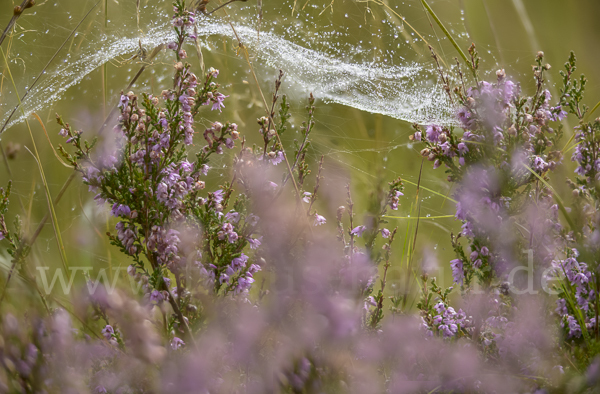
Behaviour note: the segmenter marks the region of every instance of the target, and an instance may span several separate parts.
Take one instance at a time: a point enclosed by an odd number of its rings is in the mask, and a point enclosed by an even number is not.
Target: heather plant
[[[574,179],[566,179],[573,193],[573,205],[568,213],[569,225],[557,234],[556,239],[558,249],[553,261],[554,274],[561,279],[555,287],[558,296],[556,312],[560,319],[562,330],[562,341],[571,348],[576,360],[581,367],[589,365],[598,353],[599,330],[598,325],[598,302],[599,280],[597,275],[598,265],[598,186],[600,162],[598,158],[600,147],[597,135],[600,124],[598,119],[588,121],[589,108],[582,103],[586,80],[583,75],[577,80],[574,74],[576,67],[575,57],[572,53],[561,74],[563,85],[559,104],[578,120],[573,138],[575,142],[571,159],[576,166]]]
[[[193,10],[180,0],[173,2],[173,40],[165,45],[174,57],[172,84],[159,94],[123,92],[118,97],[118,119],[99,136],[75,128],[58,115],[59,133],[67,142],[58,149],[66,163],[81,175],[99,208],[110,210],[112,228],[105,235],[127,261],[129,278],[142,294],[90,283],[73,291],[70,306],[63,298],[41,292],[25,261],[31,244],[17,216],[13,227],[5,223],[11,186],[0,190],[0,242],[6,244],[21,277],[44,306],[26,313],[3,312],[0,336],[0,392],[122,393],[168,392],[185,393],[297,393],[330,392],[368,393],[493,392],[590,392],[598,382],[598,268],[600,176],[600,120],[588,121],[590,111],[582,102],[586,79],[575,79],[575,55],[566,63],[560,97],[554,103],[545,81],[550,68],[540,51],[535,59],[533,94],[529,96],[501,69],[492,83],[479,79],[479,57],[474,46],[469,49],[473,87],[457,65],[455,80],[440,70],[443,89],[456,107],[456,125],[416,125],[411,140],[425,145],[420,154],[437,168],[445,167],[461,231],[449,240],[456,258],[449,262],[454,286],[447,287],[425,266],[420,273],[410,264],[403,274],[420,286],[415,313],[410,302],[410,286],[391,297],[389,283],[398,230],[388,218],[403,203],[404,180],[381,181],[371,192],[366,210],[355,203],[352,185],[347,184],[334,221],[322,203],[326,159],[312,160],[311,136],[317,117],[316,99],[310,93],[305,118],[291,147],[281,137],[288,137],[292,115],[282,87],[284,72],[279,72],[265,116],[258,115],[256,130],[226,121],[211,121],[200,134],[197,126],[221,110],[234,95],[219,85],[219,71],[212,68],[199,77],[186,61],[188,45],[197,39],[193,24],[202,22],[208,1],[198,2]],[[570,207],[551,185],[551,175],[560,165],[570,145],[577,176],[568,182],[574,196]],[[570,114],[578,120],[573,139],[562,149],[556,148],[564,132],[559,122]],[[254,132],[260,143],[250,145],[246,138]],[[227,170],[215,169],[224,162],[231,163]]]
[[[467,89],[462,73],[458,71],[458,87],[450,89],[450,79],[442,74],[442,81],[449,96],[458,106],[457,114],[458,127],[427,126],[424,131],[418,124],[411,140],[424,142],[426,146],[420,153],[437,167],[445,165],[449,182],[455,183],[456,219],[462,222],[460,234],[450,237],[456,258],[450,262],[454,283],[461,289],[464,306],[456,311],[450,296],[453,288],[441,288],[424,272],[421,299],[418,305],[427,334],[450,340],[465,338],[475,343],[486,362],[512,368],[506,361],[515,362],[518,368],[549,376],[550,370],[564,370],[559,357],[542,359],[540,348],[556,355],[566,351],[565,357],[585,370],[597,353],[598,317],[596,263],[597,159],[598,147],[595,134],[599,121],[586,122],[587,107],[582,102],[586,78],[574,79],[575,58],[572,53],[562,72],[563,86],[558,102],[552,107],[550,92],[544,88],[544,75],[550,69],[539,52],[533,70],[536,91],[532,97],[523,96],[519,85],[514,83],[499,69],[495,83],[479,81],[475,72],[475,86]],[[579,120],[574,137],[575,141],[572,159],[577,164],[575,180],[566,179],[573,190],[573,208],[565,207],[563,200],[550,185],[549,174],[561,164],[564,151],[555,148],[562,135],[562,121],[570,113]],[[522,325],[523,309],[531,311],[532,294],[537,294],[544,290],[537,298],[558,293],[556,313],[559,317],[560,332],[525,335],[514,328]],[[527,268],[528,282],[520,281],[514,274],[519,266]],[[469,50],[472,67],[476,70],[479,62],[473,45]],[[560,340],[554,345],[540,344],[539,335]],[[541,299],[538,311],[548,311],[547,300]],[[572,383],[581,389],[595,379],[590,376],[587,382]],[[565,227],[559,219],[559,210],[564,215]],[[553,279],[559,285],[548,285]],[[581,259],[580,250],[586,255]]]

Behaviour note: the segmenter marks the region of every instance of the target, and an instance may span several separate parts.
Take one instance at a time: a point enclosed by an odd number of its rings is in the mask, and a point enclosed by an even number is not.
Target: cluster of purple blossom
[[[576,127],[575,138],[576,143],[574,151],[572,155],[571,160],[577,163],[577,167],[575,173],[585,182],[584,186],[589,189],[593,189],[596,182],[600,181],[600,159],[597,153],[600,149],[600,137],[596,137],[596,133],[592,132],[592,127],[589,125],[581,125]]]
[[[561,128],[551,124],[567,116],[561,105],[550,106],[551,94],[543,88],[543,74],[551,67],[542,64],[542,55],[538,54],[534,71],[537,87],[536,95],[529,98],[522,97],[520,86],[509,80],[503,70],[498,70],[496,83],[479,82],[472,88],[456,87],[454,97],[461,105],[457,113],[462,135],[453,127],[430,125],[423,130],[418,125],[411,140],[424,142],[426,146],[421,152],[437,168],[444,164],[450,182],[456,183],[456,218],[462,222],[461,232],[451,240],[457,258],[450,261],[453,281],[458,284],[466,297],[465,312],[455,313],[447,301],[450,288],[444,292],[434,283],[423,293],[420,305],[424,326],[430,333],[439,332],[446,338],[453,338],[459,333],[481,345],[486,358],[502,357],[507,360],[519,353],[514,340],[531,349],[538,348],[535,337],[524,335],[517,328],[515,317],[526,310],[526,302],[510,294],[511,289],[515,289],[513,268],[528,263],[546,267],[556,257],[557,236],[573,239],[558,222],[558,205],[553,202],[553,191],[547,185],[547,176],[562,160],[561,152],[552,150],[561,135]],[[554,275],[564,275],[568,290],[560,295],[557,311],[569,337],[582,337],[581,323],[589,330],[597,318],[588,306],[594,302],[595,292],[590,285],[590,274],[585,264],[570,259],[553,261]],[[520,355],[515,360],[526,369],[536,364],[531,358]],[[582,318],[570,305],[569,296],[582,309],[585,322],[578,322]],[[536,253],[527,255],[530,260],[524,264],[521,251],[524,245]],[[431,294],[437,294],[436,304],[431,303]],[[466,239],[468,246],[461,245],[460,238]],[[424,284],[426,289],[429,281],[424,273]],[[476,283],[483,292],[474,292]]]
[[[560,293],[556,302],[557,306],[555,311],[561,319],[561,326],[567,328],[567,336],[570,338],[580,338],[582,335],[581,324],[585,324],[586,329],[591,332],[597,330],[596,323],[596,291],[593,286],[593,274],[588,268],[587,264],[577,260],[579,253],[576,249],[570,249],[565,259],[557,260],[552,262],[553,274],[557,277],[562,277],[565,284],[570,289],[574,290],[574,293],[564,291]],[[581,314],[576,313],[577,310],[581,311]]]
[[[434,310],[438,313],[433,318],[433,325],[437,330],[437,331],[442,333],[444,338],[448,338],[455,337],[459,332],[462,329],[469,326],[469,322],[465,313],[460,308],[458,312],[456,312],[453,307],[445,305],[444,303],[440,301],[434,306]],[[428,335],[433,335],[433,332],[429,331]],[[429,327],[427,327],[428,331]]]

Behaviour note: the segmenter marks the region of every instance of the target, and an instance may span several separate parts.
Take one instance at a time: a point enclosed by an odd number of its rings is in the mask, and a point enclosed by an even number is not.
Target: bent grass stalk
[[[0,37],[0,46],[8,34],[8,33],[12,28],[18,19],[26,9],[34,5],[34,1],[32,0],[23,0],[23,1],[20,6],[19,5],[21,11],[19,12],[14,12],[13,10],[13,16],[9,22],[7,26]]]
[[[49,145],[51,147],[54,154],[58,161],[64,166],[71,169],[74,169],[74,167],[64,162],[64,160],[59,156],[50,140],[47,130],[43,122],[37,113],[33,112],[32,114],[36,119],[42,128],[42,130],[43,130]]]
[[[27,118],[25,121],[32,141],[33,151],[32,155],[33,155],[37,163],[40,173],[41,178],[43,183],[48,205],[49,210],[52,217],[53,228],[59,249],[62,262],[68,278],[70,279],[70,272],[68,268],[68,262],[57,217],[51,195],[41,162],[31,127]],[[25,116],[25,112],[21,104],[21,100],[18,95],[18,91],[5,55],[4,51],[0,48],[7,71],[14,87],[23,116]]]
[[[474,77],[477,79],[476,71],[473,66],[469,61],[467,57],[456,41],[427,2],[426,0],[421,0],[422,3],[432,17],[449,40],[460,55],[465,63],[468,65]]]

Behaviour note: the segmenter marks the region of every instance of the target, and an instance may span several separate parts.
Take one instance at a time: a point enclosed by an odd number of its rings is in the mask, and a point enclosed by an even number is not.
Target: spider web
[[[422,35],[421,31],[432,31],[430,26],[421,26],[411,32],[400,13],[388,6],[350,1],[332,2],[328,5],[309,1],[302,7],[297,3],[293,17],[294,0],[265,5],[260,25],[256,19],[257,8],[248,4],[237,8],[226,17],[200,17],[197,26],[203,49],[214,50],[220,40],[240,41],[247,47],[259,74],[263,77],[278,69],[286,71],[288,84],[302,91],[310,91],[323,100],[389,116],[409,122],[453,124],[452,107],[437,82],[438,76],[427,49],[427,43],[433,43],[443,51],[445,37]],[[68,90],[107,62],[135,54],[140,44],[148,51],[171,40],[173,36],[168,7],[149,2],[141,7],[139,28],[135,8],[120,5],[116,20],[105,21],[101,7],[92,12],[21,104],[24,113],[17,113],[9,122],[9,127],[23,121],[31,112],[40,111],[65,96]],[[64,7],[46,2],[34,7],[36,11],[22,18],[14,36],[13,49],[10,65],[19,92],[23,93],[51,56],[58,45],[44,45],[50,38],[54,44],[67,35],[94,2],[82,2],[79,11],[68,10],[60,13]],[[6,79],[0,106],[0,120],[3,124],[18,101],[10,83]],[[416,15],[414,25],[423,25],[427,18],[416,2],[407,2],[402,8]],[[65,23],[57,27],[56,19]]]

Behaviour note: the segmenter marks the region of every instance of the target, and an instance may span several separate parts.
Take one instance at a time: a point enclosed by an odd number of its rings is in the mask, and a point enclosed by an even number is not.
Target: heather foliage
[[[456,114],[461,128],[428,125],[425,130],[417,125],[411,140],[424,142],[426,146],[420,153],[437,167],[445,165],[449,182],[455,183],[456,219],[462,222],[461,232],[450,237],[456,256],[450,263],[454,282],[462,289],[463,308],[456,311],[449,296],[453,288],[442,289],[424,272],[421,301],[418,305],[428,335],[446,339],[465,338],[474,342],[481,352],[483,360],[514,370],[526,370],[539,376],[551,376],[553,370],[564,371],[561,358],[568,358],[576,371],[587,368],[598,352],[598,334],[597,227],[598,147],[595,135],[599,123],[586,121],[587,106],[581,104],[586,78],[575,79],[575,57],[572,53],[562,72],[563,84],[560,96],[553,107],[551,93],[544,86],[544,74],[550,69],[539,52],[533,70],[536,85],[533,97],[522,97],[520,86],[508,79],[504,71],[499,69],[495,83],[476,81],[475,87],[466,89],[462,74],[458,72],[459,85],[451,91],[448,78],[442,77],[450,96],[459,106]],[[572,159],[577,165],[575,178],[566,180],[573,190],[573,207],[565,207],[564,202],[550,185],[550,174],[561,164],[565,149],[559,150],[556,146],[563,133],[560,122],[569,114],[574,115],[579,122],[575,129]],[[526,314],[543,313],[551,295],[556,295],[558,331],[544,330],[534,321],[525,326]],[[474,46],[469,49],[472,66],[479,64]],[[518,278],[518,270],[526,271],[527,278]],[[587,384],[580,380],[575,386],[582,388]],[[589,377],[587,383],[595,381],[596,377]],[[565,219],[559,221],[559,210]]]
[[[91,139],[57,115],[58,132],[67,142],[57,150],[90,189],[98,206],[111,211],[113,228],[105,234],[126,260],[133,291],[91,283],[73,290],[68,299],[43,293],[26,260],[31,242],[17,217],[13,225],[6,223],[11,185],[0,191],[0,240],[11,253],[13,268],[28,288],[27,301],[40,306],[24,314],[3,313],[0,334],[0,392],[120,393],[170,392],[177,393],[286,393],[339,392],[373,393],[484,392],[592,392],[600,377],[598,252],[600,243],[600,120],[588,121],[590,111],[582,102],[586,78],[575,79],[575,55],[566,62],[559,99],[553,99],[544,81],[550,69],[539,52],[533,68],[534,85],[523,89],[500,69],[491,83],[479,79],[476,47],[469,48],[473,82],[457,68],[453,79],[440,70],[443,87],[456,109],[457,126],[416,125],[411,142],[423,144],[422,156],[447,172],[460,231],[449,240],[456,257],[444,264],[451,269],[454,287],[444,288],[425,263],[420,273],[408,268],[407,278],[420,286],[419,294],[392,294],[388,283],[393,254],[401,251],[388,218],[405,201],[403,180],[395,179],[373,191],[368,209],[355,206],[351,185],[345,186],[345,203],[330,218],[321,202],[325,160],[310,160],[311,133],[318,113],[313,95],[309,95],[305,119],[291,148],[280,139],[290,129],[290,106],[282,93],[283,70],[277,78],[267,115],[257,114],[257,126],[244,131],[234,122],[212,122],[201,132],[197,125],[225,107],[232,94],[218,84],[219,71],[212,68],[199,77],[185,60],[198,15],[175,0],[172,21],[176,39],[165,46],[174,56],[172,84],[159,94],[123,92],[118,96],[118,122]],[[571,148],[576,175],[567,181],[574,193],[564,200],[551,186],[552,177]],[[558,144],[563,135],[561,121],[567,116],[578,121],[573,138],[560,150]],[[243,133],[259,133],[261,145],[249,146]],[[228,170],[215,175],[217,164],[230,160]]]

